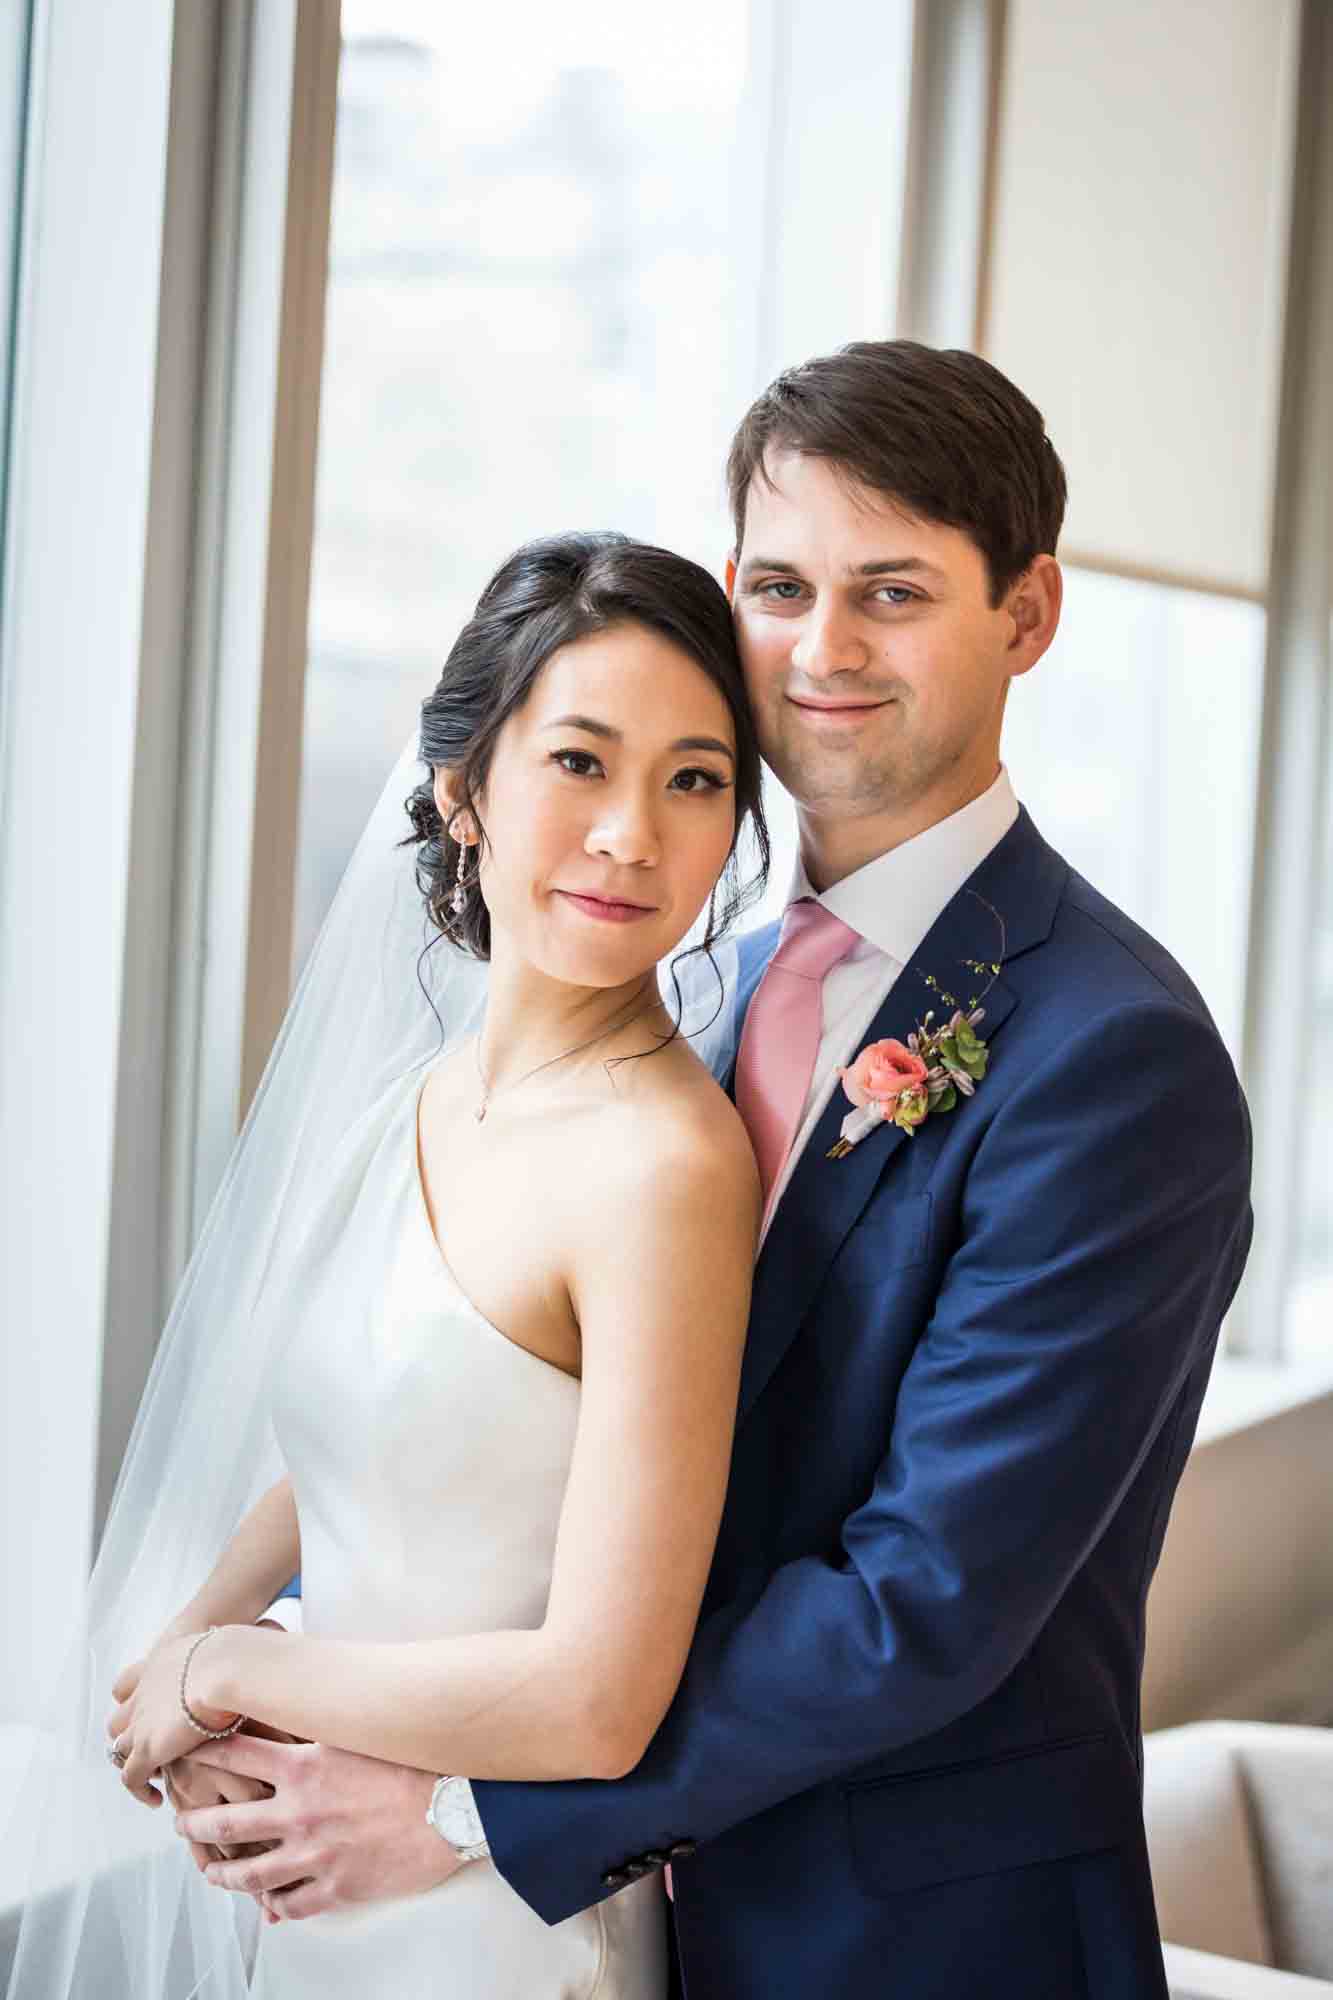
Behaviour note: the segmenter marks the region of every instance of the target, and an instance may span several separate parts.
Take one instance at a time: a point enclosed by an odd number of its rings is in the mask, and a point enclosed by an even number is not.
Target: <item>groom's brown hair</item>
[[[1040,552],[1054,554],[1066,504],[1065,471],[1048,437],[1041,413],[998,369],[971,351],[937,349],[909,340],[859,341],[780,374],[751,406],[734,436],[726,468],[737,553],[743,541],[747,495],[754,477],[769,479],[766,453],[788,451],[826,459],[852,482],[890,500],[909,516],[958,528],[970,536],[986,560],[994,606]]]

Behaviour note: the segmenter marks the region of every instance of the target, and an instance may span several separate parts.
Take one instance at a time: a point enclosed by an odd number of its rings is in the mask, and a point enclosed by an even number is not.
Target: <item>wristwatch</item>
[[[427,1821],[465,1862],[489,1857],[491,1852],[468,1779],[460,1776],[441,1776],[436,1783],[425,1816]]]

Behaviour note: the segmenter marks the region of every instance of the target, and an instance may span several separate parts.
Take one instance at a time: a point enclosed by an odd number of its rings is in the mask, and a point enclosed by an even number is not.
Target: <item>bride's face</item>
[[[501,729],[479,805],[488,835],[480,866],[480,886],[491,917],[493,949],[502,943],[551,977],[580,986],[615,987],[639,975],[678,945],[698,915],[728,858],[735,829],[735,734],[725,697],[691,656],[649,628],[626,623],[559,648],[543,666],[526,700]],[[437,799],[446,773],[437,774]]]

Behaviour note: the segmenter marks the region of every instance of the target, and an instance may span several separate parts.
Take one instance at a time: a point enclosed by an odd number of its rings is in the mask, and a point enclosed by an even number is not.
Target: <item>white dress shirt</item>
[[[815,899],[859,935],[859,943],[827,973],[822,984],[822,1033],[802,1120],[778,1180],[769,1224],[803,1149],[837,1085],[839,1068],[847,1066],[863,1044],[867,1029],[898,978],[944,909],[1017,818],[1019,807],[1004,764],[988,789],[964,807],[854,871]],[[815,895],[798,852],[788,901]],[[929,999],[922,989],[923,1012]]]

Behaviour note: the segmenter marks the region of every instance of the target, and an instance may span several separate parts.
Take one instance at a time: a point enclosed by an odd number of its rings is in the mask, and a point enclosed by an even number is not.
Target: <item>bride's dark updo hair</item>
[[[762,805],[760,756],[726,595],[705,569],[684,557],[614,532],[576,532],[541,538],[518,548],[494,574],[450,651],[436,687],[422,704],[419,754],[424,763],[450,767],[458,797],[456,812],[471,812],[484,842],[487,837],[475,800],[484,790],[498,734],[509,717],[523,704],[546,661],[562,646],[619,625],[638,625],[657,633],[689,655],[719,690],[728,706],[736,737],[736,829],[723,873],[710,899],[706,936],[696,949],[707,950],[764,889],[771,854]],[[417,841],[416,873],[432,920],[449,940],[483,961],[490,956],[490,919],[472,866],[464,873],[465,906],[459,915],[451,908],[460,853],[438,810],[431,780],[426,780],[405,801],[415,831],[401,844]],[[748,880],[740,881],[737,844],[747,819],[752,826],[760,864]]]

